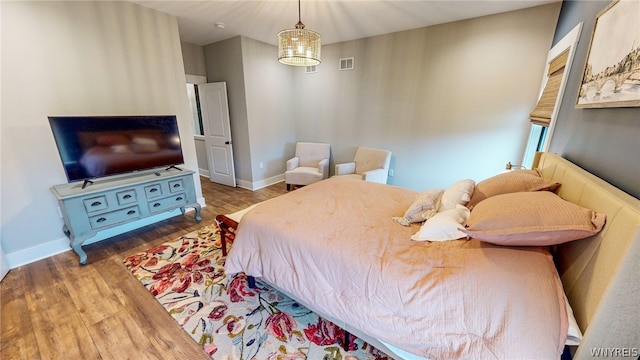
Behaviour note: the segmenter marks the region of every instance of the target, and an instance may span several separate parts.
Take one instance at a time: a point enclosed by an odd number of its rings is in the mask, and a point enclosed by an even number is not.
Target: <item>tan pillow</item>
[[[474,191],[469,201],[466,206],[471,209],[481,201],[492,196],[508,193],[534,191],[555,191],[559,188],[560,183],[554,182],[541,177],[539,171],[535,170],[514,170],[494,176],[477,183]]]
[[[522,192],[497,195],[483,201],[474,207],[467,222],[467,228],[461,230],[469,236],[482,241],[499,245],[518,246],[544,246],[558,244],[588,237],[598,233],[605,224],[606,214],[598,213],[564,200],[552,192],[541,191],[539,192]]]

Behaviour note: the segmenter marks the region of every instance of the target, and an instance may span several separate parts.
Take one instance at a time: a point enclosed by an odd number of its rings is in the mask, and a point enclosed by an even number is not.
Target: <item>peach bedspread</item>
[[[409,237],[418,230],[418,226],[405,227],[393,222],[392,217],[402,215],[417,194],[413,191],[392,186],[350,179],[330,178],[263,203],[245,214],[239,224],[234,243],[226,261],[225,270],[229,274],[241,272],[260,278],[282,290],[321,315],[344,320],[350,327],[411,353],[431,359],[557,359],[563,348],[567,331],[567,320],[561,284],[551,258],[546,249],[534,247],[502,247],[466,239],[443,242],[414,242]]]

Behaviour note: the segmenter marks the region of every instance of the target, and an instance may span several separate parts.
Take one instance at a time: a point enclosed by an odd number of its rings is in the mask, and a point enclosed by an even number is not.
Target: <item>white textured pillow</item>
[[[444,211],[456,208],[456,205],[464,205],[470,200],[471,196],[474,191],[475,187],[475,182],[470,179],[464,179],[457,182],[453,184],[443,193],[440,206],[439,211]]]
[[[439,212],[431,218],[425,221],[418,232],[411,237],[412,240],[421,241],[443,241],[459,239],[468,236],[459,230],[459,228],[464,227],[469,216],[470,212],[464,205],[457,205],[455,208]]]
[[[413,202],[406,211],[403,217],[393,217],[394,220],[404,226],[408,226],[412,223],[422,222],[425,221],[424,213],[428,211],[427,217],[430,217],[438,211],[441,197],[444,192],[444,189],[430,189],[422,192],[418,194]]]

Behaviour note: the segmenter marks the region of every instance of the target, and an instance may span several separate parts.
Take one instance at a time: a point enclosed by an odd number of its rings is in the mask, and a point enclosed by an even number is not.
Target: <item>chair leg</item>
[[[289,191],[291,190],[291,184],[286,184],[286,188],[288,192]]]

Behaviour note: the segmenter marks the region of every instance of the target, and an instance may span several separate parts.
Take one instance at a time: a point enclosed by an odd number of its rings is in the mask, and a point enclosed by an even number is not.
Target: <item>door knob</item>
[[[225,144],[229,145],[232,144],[232,141],[225,141]]]

